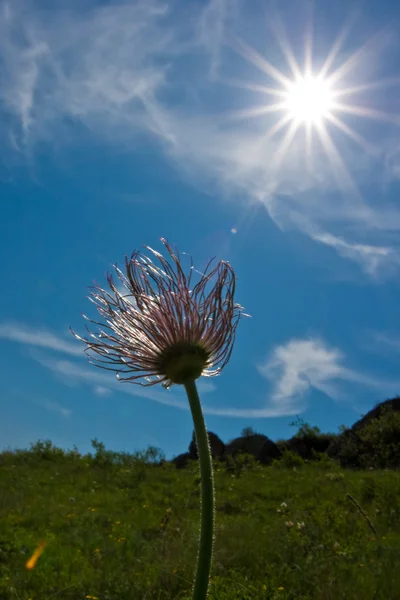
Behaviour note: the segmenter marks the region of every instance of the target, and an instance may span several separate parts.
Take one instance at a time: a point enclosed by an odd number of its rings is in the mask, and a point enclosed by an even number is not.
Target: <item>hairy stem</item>
[[[214,532],[214,494],[213,471],[212,462],[207,432],[200,401],[195,381],[189,381],[184,384],[188,398],[193,419],[198,451],[201,483],[201,525],[199,550],[195,577],[192,595],[192,600],[205,600],[207,597],[211,568]]]

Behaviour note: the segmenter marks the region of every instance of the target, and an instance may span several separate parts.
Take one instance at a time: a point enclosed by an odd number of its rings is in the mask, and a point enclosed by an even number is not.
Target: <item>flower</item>
[[[184,385],[192,414],[198,450],[201,488],[201,523],[198,555],[192,597],[198,600],[206,600],[209,585],[214,536],[214,513],[215,509],[213,471],[213,466],[206,426],[195,381],[201,376],[218,376],[229,360],[233,347],[237,326],[244,309],[234,302],[236,280],[234,271],[227,262],[221,261],[211,269],[212,261],[208,263],[203,273],[194,270],[192,262],[188,275],[184,272],[179,254],[165,240],[161,239],[169,255],[169,259],[147,246],[152,258],[135,251],[130,258],[125,257],[125,274],[115,265],[115,270],[121,285],[116,285],[111,274],[107,274],[108,292],[95,284],[91,292],[91,298],[104,322],[98,322],[84,316],[86,320],[98,326],[97,334],[87,329],[90,339],[81,337],[71,330],[74,336],[85,344],[85,351],[93,365],[115,372],[118,379],[146,386],[160,383],[167,388],[174,384]],[[200,274],[199,282],[192,284],[193,273]],[[144,503],[144,509],[151,505]]]
[[[289,529],[293,527],[294,525],[295,524],[291,521],[287,521],[285,524],[288,529],[289,527]]]
[[[145,247],[152,255],[152,259],[135,250],[130,258],[125,257],[125,274],[115,265],[115,271],[124,289],[117,287],[111,274],[107,274],[108,292],[96,285],[92,288],[90,300],[94,303],[105,323],[100,323],[84,316],[86,320],[101,327],[96,334],[88,330],[90,338],[83,338],[72,331],[75,337],[86,344],[85,351],[93,365],[116,372],[119,379],[147,386],[161,382],[165,387],[194,380],[201,376],[214,376],[219,374],[230,358],[234,342],[236,329],[243,308],[234,302],[236,277],[232,268],[226,261],[220,261],[213,269],[211,260],[196,284],[192,286],[192,278],[195,271],[192,263],[188,274],[184,273],[179,254],[162,237],[162,241],[169,254],[169,260],[150,247]]]

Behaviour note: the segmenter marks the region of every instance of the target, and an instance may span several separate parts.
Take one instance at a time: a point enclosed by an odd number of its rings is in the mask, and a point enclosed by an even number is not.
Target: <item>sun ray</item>
[[[278,104],[264,105],[259,106],[248,109],[239,110],[230,112],[227,116],[230,120],[240,120],[246,118],[253,118],[272,113],[282,111],[284,104],[279,102]]]
[[[352,11],[354,12],[348,17],[346,22],[343,26],[341,31],[337,37],[319,73],[320,76],[324,78],[326,77],[339,53],[346,39],[350,33],[356,18],[356,11]]]
[[[358,194],[358,191],[353,180],[342,159],[330,135],[326,128],[324,123],[321,122],[317,128],[318,135],[327,157],[330,162],[338,183],[344,192],[352,191],[354,193]]]
[[[400,113],[387,113],[359,100],[355,103],[351,97],[372,90],[400,84],[400,76],[387,77],[379,80],[364,82],[356,79],[348,86],[349,76],[388,40],[382,31],[369,38],[364,44],[347,54],[347,58],[340,63],[338,59],[343,53],[345,42],[349,37],[359,12],[353,11],[336,38],[319,71],[313,69],[313,29],[309,18],[304,40],[304,66],[300,67],[283,24],[279,17],[274,19],[271,27],[287,64],[286,71],[291,73],[290,77],[266,60],[261,54],[239,38],[231,38],[231,46],[244,58],[267,76],[265,84],[227,81],[223,83],[264,94],[266,98],[265,105],[232,112],[229,118],[240,119],[266,117],[266,130],[261,140],[268,141],[279,133],[278,149],[274,150],[270,166],[274,170],[280,168],[300,128],[304,135],[304,151],[305,167],[310,170],[314,159],[313,146],[317,141],[327,158],[339,184],[344,190],[358,194],[356,186],[331,135],[334,128],[371,155],[377,155],[378,151],[350,125],[341,118],[345,115],[400,125]],[[275,112],[282,114],[274,118]]]
[[[331,85],[334,85],[357,66],[363,56],[374,46],[376,46],[378,40],[382,40],[383,35],[383,31],[380,31],[370,38],[369,38],[365,44],[359,48],[337,69],[328,77],[328,80]]]
[[[285,115],[276,123],[267,132],[265,136],[265,140],[271,139],[274,135],[280,131],[285,125],[289,123],[292,119],[290,115]]]
[[[310,10],[310,14],[308,19],[306,22],[306,28],[304,42],[304,71],[306,75],[312,73],[313,69],[312,61],[313,45],[313,27],[312,10]]]
[[[311,122],[307,122],[305,125],[305,131],[306,153],[306,164],[308,171],[311,171],[313,162],[312,159],[312,132],[313,130]]]
[[[290,85],[290,79],[288,78],[259,54],[256,50],[249,46],[242,40],[236,37],[232,41],[232,45],[238,53],[256,66],[268,75],[284,86]]]
[[[335,91],[335,98],[340,98],[348,96],[375,89],[397,85],[400,83],[400,77],[390,77],[373,82],[357,85],[359,86],[347,87],[343,89]]]
[[[302,76],[302,73],[291,48],[287,36],[286,31],[282,22],[280,18],[276,15],[274,19],[271,24],[272,29],[279,46],[280,46],[282,52],[286,59],[287,63],[290,68],[295,79],[296,79]]]
[[[259,84],[255,84],[247,82],[243,82],[230,79],[220,79],[219,82],[223,84],[228,86],[237,87],[243,89],[247,89],[258,92],[268,95],[284,98],[287,94],[281,89],[273,88]]]
[[[326,119],[333,123],[336,127],[342,131],[349,137],[359,145],[367,152],[370,154],[375,155],[377,154],[375,147],[359,134],[347,125],[339,118],[332,114],[327,114]]]
[[[395,124],[400,125],[400,115],[396,115],[373,109],[366,107],[354,105],[338,103],[334,104],[335,111],[343,112],[349,114],[357,116],[391,123]]]
[[[287,131],[276,152],[272,160],[271,165],[272,170],[278,170],[280,167],[283,160],[284,159],[290,145],[293,140],[296,133],[301,123],[293,120]]]

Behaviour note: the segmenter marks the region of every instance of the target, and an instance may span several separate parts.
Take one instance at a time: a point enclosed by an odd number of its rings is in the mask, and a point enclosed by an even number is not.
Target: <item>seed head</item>
[[[146,245],[151,258],[138,251],[125,258],[125,275],[115,264],[114,268],[120,283],[117,287],[111,274],[107,274],[108,290],[104,290],[97,285],[91,288],[90,300],[94,303],[104,321],[100,322],[84,317],[88,321],[100,327],[96,333],[87,329],[90,338],[84,338],[72,332],[76,338],[85,343],[85,350],[91,363],[102,368],[115,371],[119,379],[147,386],[162,382],[165,387],[196,379],[201,376],[214,376],[219,374],[230,358],[234,342],[237,324],[243,311],[242,307],[234,302],[235,274],[229,263],[221,261],[213,268],[211,260],[202,274],[195,270],[192,261],[188,275],[184,272],[178,252],[171,247],[165,239],[161,240],[169,254],[168,259]],[[199,275],[197,283],[193,285],[192,281],[194,273]]]

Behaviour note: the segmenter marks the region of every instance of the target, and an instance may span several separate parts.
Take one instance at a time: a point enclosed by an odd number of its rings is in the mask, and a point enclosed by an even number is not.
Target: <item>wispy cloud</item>
[[[187,409],[187,403],[177,398],[172,392],[133,385],[119,381],[111,373],[97,369],[85,367],[67,360],[59,360],[40,357],[36,355],[35,359],[43,366],[63,377],[72,378],[77,381],[117,391],[134,396],[149,399],[158,403],[182,409]]]
[[[144,398],[166,405],[184,410],[189,410],[188,404],[180,388],[176,387],[169,391],[132,385],[118,381],[113,374],[67,360],[44,357],[39,354],[32,354],[34,360],[60,377],[69,385],[74,382],[90,385],[96,395],[105,396],[114,391],[133,396]],[[44,348],[65,354],[82,356],[82,349],[66,342],[54,334],[46,330],[35,329],[24,324],[0,324],[0,337],[20,343],[29,347],[37,347]],[[247,408],[241,409],[226,407],[215,407],[203,404],[204,414],[234,417],[261,418],[295,414],[299,411],[297,407],[277,403],[266,408],[258,409]],[[215,391],[216,387],[213,382],[202,379],[198,383],[199,393],[206,394]],[[56,410],[57,403],[47,403],[46,408]]]
[[[109,395],[112,388],[122,392],[121,387],[125,388],[123,391],[132,395],[148,398],[160,403],[180,408],[187,409],[187,403],[182,400],[177,399],[173,393],[146,388],[139,386],[127,386],[117,380],[110,373],[100,372],[96,369],[88,369],[70,361],[49,359],[34,355],[34,358],[44,366],[65,377],[69,385],[74,381],[85,381],[93,384],[93,390],[96,395],[103,396]],[[19,343],[25,346],[43,348],[72,356],[85,357],[80,345],[69,343],[48,330],[36,329],[25,324],[12,322],[0,324],[0,338]],[[198,385],[200,391],[204,394],[211,393],[217,389],[212,381],[201,380]]]
[[[112,145],[123,141],[134,144],[138,134],[153,139],[161,151],[192,179],[204,185],[217,183],[225,192],[263,202],[272,219],[282,228],[291,227],[334,249],[339,255],[354,262],[375,279],[398,270],[399,264],[396,248],[400,245],[400,210],[394,202],[363,198],[357,190],[357,184],[376,184],[386,174],[391,180],[398,177],[398,153],[392,151],[393,125],[389,122],[382,125],[380,137],[364,149],[348,138],[344,130],[340,151],[330,153],[331,163],[327,160],[322,142],[316,145],[310,162],[301,136],[292,140],[282,161],[284,137],[266,135],[271,123],[267,114],[251,119],[232,118],[232,109],[238,107],[234,89],[221,84],[227,73],[234,74],[239,58],[225,43],[229,32],[251,31],[252,19],[261,20],[266,14],[247,10],[248,3],[238,0],[212,0],[204,4],[167,5],[159,0],[140,0],[85,6],[85,10],[56,3],[48,11],[38,4],[0,0],[0,104],[6,117],[0,131],[1,140],[11,156],[12,151],[33,153],[37,141],[59,144],[71,139],[65,123],[79,123],[94,136],[104,136]],[[382,40],[375,49],[373,43],[354,54],[346,68],[357,65],[361,73],[367,73],[372,59],[376,64]],[[240,76],[258,83],[269,85],[268,74],[255,69],[251,60],[241,63]],[[246,110],[267,102],[266,96],[248,89]],[[357,51],[355,40],[346,53]]]
[[[398,251],[393,248],[386,246],[375,246],[357,243],[348,243],[343,239],[328,233],[314,235],[313,239],[335,249],[342,256],[353,260],[360,265],[365,272],[373,278],[379,278],[384,274],[397,269],[400,264],[400,255]]]
[[[345,355],[338,349],[331,347],[320,339],[293,339],[273,349],[265,363],[258,367],[258,371],[273,386],[267,405],[255,408],[218,407],[203,402],[204,414],[237,418],[263,418],[295,415],[304,411],[306,407],[306,394],[313,389],[318,390],[334,399],[344,399],[346,395],[342,384],[346,382],[390,393],[398,393],[400,381],[390,381],[368,375],[344,366]],[[148,399],[158,403],[189,411],[188,403],[180,386],[176,386],[167,391],[156,387],[143,387],[122,382],[116,379],[115,374],[67,360],[44,356],[38,353],[33,353],[32,358],[58,376],[68,385],[76,383],[89,385],[97,396],[106,396],[115,392]],[[0,324],[0,338],[18,342],[29,347],[45,348],[63,354],[83,357],[81,349],[69,344],[51,332],[14,323],[12,326],[8,324]],[[217,389],[214,382],[203,378],[199,380],[198,387],[201,394],[209,394]],[[400,342],[393,339],[391,343],[400,349]],[[47,407],[50,411],[50,402]]]
[[[82,348],[78,344],[70,343],[50,332],[46,330],[33,328],[28,325],[12,322],[0,323],[0,338],[25,345],[45,348],[68,354],[74,356],[83,356]]]
[[[0,100],[6,108],[20,123],[23,134],[21,143],[50,135],[53,139],[54,129],[63,117],[72,117],[95,129],[101,118],[107,115],[108,127],[113,122],[121,134],[124,124],[134,131],[143,122],[149,130],[158,126],[146,119],[145,98],[151,98],[164,82],[168,58],[175,52],[177,40],[173,41],[173,30],[162,22],[168,15],[167,5],[154,0],[129,3],[122,2],[112,6],[105,5],[82,11],[64,10],[56,6],[49,11],[41,9],[33,3],[29,6],[22,2],[0,3],[0,53],[5,73],[4,84],[0,86]]]
[[[295,412],[302,412],[306,406],[306,394],[312,390],[317,390],[334,399],[339,400],[345,398],[344,383],[350,383],[390,393],[394,393],[399,389],[400,381],[389,381],[368,375],[343,365],[346,357],[340,349],[330,346],[321,339],[292,339],[285,343],[276,347],[263,365],[259,366],[259,371],[266,379],[272,383],[273,389],[271,399],[271,405],[280,408],[284,407]]]
[[[112,393],[110,389],[100,385],[96,385],[95,387],[94,385],[93,391],[96,395],[101,396],[108,396]]]
[[[221,52],[223,47],[227,40],[226,31],[227,25],[233,21],[237,11],[237,0],[210,0],[199,17],[198,34],[198,42],[203,45],[206,52],[210,57],[210,75],[212,79],[218,76],[221,64]]]
[[[376,350],[376,342],[382,346],[386,346],[388,349],[400,352],[400,335],[396,335],[383,333],[376,333],[373,335],[374,343],[373,350],[377,351]]]
[[[44,357],[39,354],[32,354],[33,359],[63,379],[68,386],[76,382],[90,385],[96,395],[105,396],[114,391],[151,400],[165,405],[184,410],[189,410],[188,404],[179,386],[169,391],[127,384],[117,380],[114,374],[91,367],[86,367],[68,360]],[[27,346],[44,348],[65,354],[82,356],[82,349],[66,342],[54,334],[46,330],[35,329],[24,324],[0,324],[0,338],[15,341]],[[241,409],[226,407],[215,407],[203,403],[204,414],[234,417],[256,418],[271,417],[295,414],[298,410],[282,404],[260,409],[245,408]],[[198,383],[199,393],[206,394],[214,392],[216,388],[214,382],[202,379]]]
[[[177,387],[167,391],[154,388],[147,388],[118,381],[112,374],[104,372],[91,368],[86,368],[66,360],[55,360],[36,356],[35,359],[44,367],[50,370],[62,378],[73,379],[84,384],[94,385],[107,388],[120,393],[143,398],[178,409],[189,411],[189,405],[181,389]],[[227,407],[219,407],[211,406],[203,402],[203,412],[207,415],[223,416],[237,418],[257,418],[276,417],[296,414],[300,411],[297,406],[290,406],[283,403],[263,408],[246,408],[242,409]],[[200,380],[198,384],[199,393],[205,393],[214,389],[214,385]]]
[[[42,401],[37,401],[36,404],[37,404],[43,408],[51,412],[55,412],[56,413],[65,419],[70,417],[72,413],[72,411],[62,406],[56,402],[45,400],[40,400]]]

